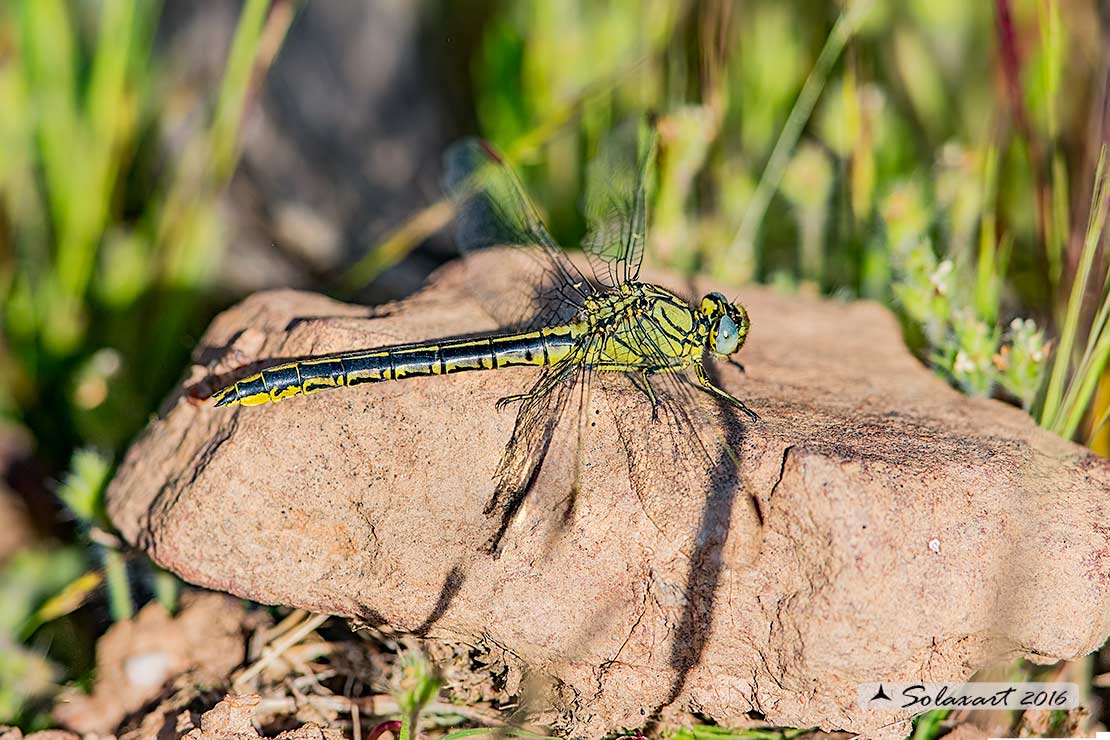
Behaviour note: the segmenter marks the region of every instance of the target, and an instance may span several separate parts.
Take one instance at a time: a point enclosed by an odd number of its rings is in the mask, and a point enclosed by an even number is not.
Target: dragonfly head
[[[742,305],[730,303],[722,294],[714,292],[705,296],[701,303],[701,311],[709,327],[707,339],[707,348],[717,356],[726,357],[738,351],[744,345],[750,326],[750,321],[747,311]]]

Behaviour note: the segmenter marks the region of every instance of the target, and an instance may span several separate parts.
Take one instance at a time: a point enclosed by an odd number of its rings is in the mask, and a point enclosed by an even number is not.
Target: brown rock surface
[[[80,736],[74,733],[61,730],[46,730],[35,732],[25,736],[19,727],[0,726],[0,740],[80,740]]]
[[[725,724],[748,722],[753,711],[773,722],[902,737],[897,715],[862,712],[853,705],[858,682],[963,680],[993,658],[1023,655],[1046,661],[1083,655],[1101,644],[1110,630],[1110,465],[1038,428],[1020,411],[995,401],[965,399],[923,368],[904,348],[895,319],[877,304],[821,301],[749,287],[742,294],[754,322],[742,359],[749,373],[719,366],[720,382],[762,414],[760,423],[720,420],[739,456],[738,486],[706,492],[676,464],[675,482],[635,487],[629,477],[646,455],[666,455],[665,423],[651,424],[647,401],[634,393],[593,396],[580,490],[568,501],[569,440],[561,430],[498,559],[480,552],[494,524],[483,515],[495,467],[513,426],[513,413],[493,411],[496,398],[528,388],[535,371],[528,368],[417,379],[328,392],[259,408],[219,409],[179,394],[130,451],[108,493],[110,515],[125,537],[192,582],[257,600],[385,622],[399,628],[497,645],[539,674],[556,679],[554,700],[571,732],[591,736],[618,726],[634,727],[663,706],[696,710]],[[452,265],[420,293],[381,315],[310,294],[283,291],[256,295],[216,318],[203,340],[187,387],[195,390],[244,364],[489,330],[494,326],[462,287],[464,270]],[[486,278],[511,280],[512,272],[497,254],[486,254]],[[715,418],[715,404],[695,393],[703,415]]]
[[[107,734],[114,731],[123,719],[160,695],[167,683],[187,672],[195,685],[221,684],[230,672],[243,661],[246,649],[242,626],[243,610],[239,601],[220,594],[202,593],[185,598],[180,615],[172,616],[157,602],[148,603],[132,620],[116,622],[99,641],[97,647],[96,682],[90,695],[74,689],[63,695],[55,709],[55,716],[62,725],[81,733]]]
[[[259,695],[230,695],[200,717],[200,726],[181,736],[186,740],[256,740],[263,737],[254,727],[255,712],[260,702]],[[275,740],[344,740],[343,732],[333,728],[325,728],[311,723],[307,723],[277,735]]]

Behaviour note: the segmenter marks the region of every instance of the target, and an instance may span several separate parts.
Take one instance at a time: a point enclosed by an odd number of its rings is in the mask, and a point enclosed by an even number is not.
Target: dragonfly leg
[[[654,370],[650,368],[645,368],[640,371],[640,375],[643,385],[641,388],[637,383],[634,383],[639,389],[647,395],[652,405],[652,422],[658,421],[658,414],[659,400],[650,381],[650,376],[654,374]]]
[[[496,410],[500,412],[509,405],[516,402],[524,402],[544,394],[537,389],[528,393],[508,395],[498,399],[495,403]]]
[[[717,386],[710,379],[703,365],[700,362],[695,364],[695,369],[698,380],[701,386],[710,392],[726,401],[743,412],[753,421],[757,421],[760,417],[743,402]]]
[[[515,402],[525,402],[542,397],[552,392],[571,372],[576,367],[573,363],[569,363],[561,371],[547,376],[527,393],[510,395],[498,399],[495,404],[496,410],[500,412],[507,406]]]
[[[732,365],[738,368],[740,372],[746,374],[746,369],[742,363],[734,358],[729,356],[727,360],[728,364]]]

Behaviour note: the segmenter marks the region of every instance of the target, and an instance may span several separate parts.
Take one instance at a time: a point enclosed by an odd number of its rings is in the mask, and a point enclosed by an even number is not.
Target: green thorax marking
[[[594,363],[645,367],[661,365],[686,366],[699,360],[710,329],[701,313],[692,308],[689,303],[670,291],[650,283],[627,282],[610,291],[590,296],[583,304],[581,319],[586,333],[611,337],[598,348],[599,355],[589,359]]]

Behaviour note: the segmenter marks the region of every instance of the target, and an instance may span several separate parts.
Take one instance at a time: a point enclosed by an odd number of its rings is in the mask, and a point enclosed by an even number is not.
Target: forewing
[[[590,284],[556,244],[514,173],[491,145],[478,139],[468,138],[453,144],[445,154],[445,188],[456,203],[456,240],[462,254],[491,247],[517,247],[513,254],[518,273],[509,289],[491,290],[477,274],[472,279],[471,290],[491,316],[505,328],[522,328],[569,321],[592,290]]]
[[[512,435],[505,449],[494,477],[495,490],[484,510],[496,528],[484,547],[489,553],[498,553],[503,536],[526,497],[547,454],[554,433],[582,369],[578,364],[559,365],[545,368],[531,390],[534,393],[548,384],[555,383],[550,391],[530,397],[522,403],[518,411]]]
[[[581,246],[589,257],[596,280],[610,288],[637,278],[643,258],[646,234],[646,193],[649,173],[655,150],[655,133],[642,122],[634,121],[622,125],[604,141],[588,167],[584,207],[588,230]]]
[[[605,373],[602,383],[616,419],[618,432],[628,457],[630,481],[648,517],[663,536],[676,543],[703,540],[730,518],[733,506],[743,506],[752,513],[751,522],[759,524],[754,501],[742,491],[737,451],[746,429],[733,410],[692,386],[682,373],[664,372],[646,378],[659,400],[654,420],[648,395],[640,387],[645,379],[618,373]],[[659,367],[667,365],[667,355],[657,343],[664,334],[644,326],[650,319],[623,322],[615,331],[624,333],[627,342],[643,349]],[[628,388],[640,388],[638,396],[629,397]]]
[[[711,635],[720,628],[718,600],[729,597],[732,581],[725,563],[752,563],[761,549],[762,521],[755,500],[745,488],[737,454],[745,428],[734,409],[725,407],[672,373],[653,376],[651,382],[660,402],[653,420],[650,400],[642,394],[628,394],[629,376],[613,372],[603,381],[608,387],[605,394],[614,414],[619,435],[626,452],[631,486],[658,535],[652,543],[656,557],[651,568],[650,595],[668,627],[649,638],[667,653],[673,676],[663,706],[672,703],[683,691],[687,675],[701,662]]]

